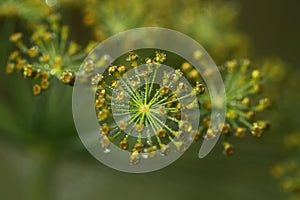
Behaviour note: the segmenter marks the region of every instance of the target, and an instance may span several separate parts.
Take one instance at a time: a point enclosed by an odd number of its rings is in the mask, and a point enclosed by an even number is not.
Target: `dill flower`
[[[167,59],[167,53],[160,51],[155,51],[153,58],[147,58],[144,60],[135,52],[130,52],[127,56],[127,64],[123,64],[125,60],[121,60],[110,65],[103,74],[103,77],[99,80],[95,96],[95,106],[96,112],[101,129],[101,138],[109,139],[111,143],[117,146],[122,150],[131,152],[129,162],[133,165],[138,164],[141,158],[152,158],[158,154],[164,156],[168,155],[172,146],[179,152],[184,152],[188,146],[187,141],[191,141],[196,135],[197,127],[191,123],[193,118],[192,114],[195,109],[199,111],[199,103],[197,99],[206,92],[204,85],[199,82],[195,83],[194,87],[189,87],[183,78],[183,74],[180,69],[173,68],[173,71],[166,71],[163,64]],[[102,145],[104,152],[109,152],[109,145]],[[159,79],[162,84],[156,83]],[[190,113],[185,115],[181,113]],[[187,103],[187,106],[182,103]]]
[[[222,130],[222,140],[225,141],[223,146],[225,155],[232,155],[234,151],[233,145],[229,143],[229,139],[232,135],[239,138],[244,138],[248,134],[259,138],[268,130],[270,125],[268,121],[257,119],[257,115],[271,106],[271,102],[269,98],[263,97],[259,98],[263,92],[263,86],[265,79],[263,72],[260,70],[252,67],[249,60],[233,60],[227,62],[220,70],[223,75],[227,99],[226,98],[227,105],[226,120]],[[200,126],[200,132],[205,133],[210,137],[216,137],[213,131],[209,129],[210,123],[210,110],[211,108],[209,95],[205,95],[201,98],[202,104],[205,109],[202,113],[203,126]],[[183,63],[181,66],[182,71],[187,74],[194,73],[194,67],[188,63]],[[201,77],[200,74],[188,77],[193,81],[196,81],[200,79],[195,77]]]
[[[205,45],[208,51],[218,61],[223,62],[227,59],[233,57],[241,57],[247,55],[249,44],[248,38],[244,35],[236,30],[235,24],[238,14],[238,10],[233,2],[229,3],[215,2],[213,3],[201,0],[199,1],[188,0],[183,2],[179,2],[170,0],[164,0],[163,7],[168,9],[161,13],[161,9],[157,9],[161,3],[159,0],[145,1],[138,2],[134,1],[125,2],[121,0],[113,1],[102,1],[100,5],[99,2],[94,0],[87,1],[77,2],[82,9],[83,13],[83,17],[82,21],[84,25],[92,29],[93,34],[98,41],[102,41],[110,36],[126,30],[138,27],[153,26],[165,27],[178,30],[189,35],[197,40],[201,40],[203,45]],[[144,15],[150,11],[152,15]],[[70,0],[62,0],[63,3]]]
[[[33,87],[33,94],[38,95],[43,91],[49,88],[54,77],[57,78],[64,84],[73,85],[76,77],[75,72],[79,67],[83,58],[87,55],[83,50],[80,50],[79,45],[69,39],[69,30],[68,26],[60,26],[61,16],[56,13],[48,15],[46,22],[36,25],[30,38],[30,42],[28,43],[22,33],[15,33],[10,36],[10,41],[17,47],[10,55],[6,70],[9,75],[14,72],[22,74],[24,78],[28,78],[33,79],[36,83]]]
[[[55,13],[48,15],[46,23],[35,25],[30,43],[22,33],[15,33],[10,38],[17,48],[10,55],[6,70],[9,75],[14,72],[21,73],[26,78],[34,80],[33,92],[36,96],[51,87],[53,77],[65,84],[73,86],[77,75],[76,71],[84,58],[93,47],[94,43],[89,43],[83,51],[79,44],[69,40],[69,28],[61,25],[61,16]],[[258,105],[253,105],[254,97],[263,92],[262,84],[264,77],[260,70],[251,70],[244,66],[250,65],[248,61],[229,61],[225,67],[227,72],[224,76],[226,84],[228,103],[227,121],[223,128],[222,133],[226,142],[233,132],[236,137],[243,138],[249,133],[260,138],[269,126],[268,122],[256,119],[256,115],[270,106],[269,98],[262,98]],[[220,29],[226,27],[226,30],[234,30],[232,25],[235,17],[234,5],[210,4],[200,1],[199,5],[208,6],[210,11],[217,15],[208,16],[204,13],[199,11],[197,6],[191,9],[189,1],[179,5],[171,1],[166,1],[166,5],[173,7],[182,6],[183,10],[169,9],[170,13],[166,14],[166,18],[160,22],[171,28],[175,26],[180,30],[196,38],[199,37],[217,59],[222,61],[231,56],[219,52],[230,52],[234,55],[240,55],[240,52],[244,52],[247,42],[243,35],[238,33],[220,36]],[[151,17],[144,15],[142,3],[128,4],[120,1],[121,12],[115,12],[122,16],[112,16],[111,12],[116,8],[114,4],[105,0],[101,5],[101,12],[94,12],[98,5],[97,1],[89,0],[89,4],[76,1],[76,5],[82,5],[84,14],[83,24],[91,27],[96,37],[101,41],[110,35],[126,29],[138,26],[156,24],[156,17],[161,16],[153,8]],[[91,83],[96,84],[101,83],[95,103],[99,123],[105,123],[108,127],[105,132],[109,135],[114,133],[114,126],[106,122],[112,118],[112,109],[108,102],[111,101],[111,90],[118,88],[123,73],[141,64],[158,65],[166,62],[167,56],[164,52],[159,52],[150,58],[142,59],[138,54],[131,52],[126,59],[129,63],[122,63],[110,66],[106,74],[116,78],[108,82],[102,75],[92,74],[95,62],[86,62],[84,67],[87,76],[92,76]],[[189,126],[183,123],[179,123],[179,113],[183,108],[181,104],[167,103],[155,111],[162,115],[167,115],[172,107],[172,121],[185,130],[196,140],[200,140],[202,132],[207,132],[209,137],[216,137],[215,132],[209,128],[210,104],[209,95],[205,95],[200,99],[203,111],[201,116],[203,120],[199,130],[190,130]],[[201,75],[188,62],[183,62],[181,67],[174,76],[177,78],[181,76],[187,77],[195,86],[190,95],[201,96],[205,91],[205,86],[201,80]],[[170,137],[180,139],[183,133],[177,130],[161,130],[154,126],[159,139],[171,141]],[[142,133],[149,118],[145,118],[150,109],[146,105],[135,108],[145,115],[142,121],[133,121],[137,123],[134,131]],[[166,152],[169,146],[159,142],[149,148]],[[176,92],[165,86],[164,88],[157,89],[161,96]],[[117,125],[122,132],[132,125],[125,121]],[[120,90],[117,100],[121,101],[126,99],[126,92]],[[133,152],[133,146],[126,147],[125,140],[120,146]],[[154,73],[150,70],[143,75],[141,74],[140,79]],[[184,90],[185,86],[178,82],[178,91]],[[201,52],[194,52],[194,58],[201,58]],[[185,150],[184,145],[176,142],[178,149]],[[194,104],[189,104],[186,109],[194,109]],[[138,80],[129,82],[133,86],[138,84]],[[69,4],[69,0],[62,0],[62,4]],[[132,12],[132,6],[136,8],[140,12]],[[175,16],[180,19],[175,22],[171,18]],[[196,22],[201,28],[192,28]],[[201,30],[211,30],[209,35]],[[244,44],[236,44],[237,38]],[[165,101],[173,101],[175,97],[171,97]],[[124,23],[120,18],[126,19],[128,23]],[[148,149],[144,144],[144,152]],[[131,104],[137,104],[137,99]],[[212,23],[203,23],[211,20]],[[166,83],[169,78],[166,74]],[[221,9],[222,16],[218,14]],[[126,143],[131,144],[130,139]],[[115,140],[116,144],[121,142]],[[155,3],[148,6],[155,6]],[[143,114],[137,118],[142,118]],[[195,21],[192,19],[200,19]]]
[[[24,19],[30,23],[31,24],[36,22],[45,17],[51,11],[50,7],[48,7],[44,2],[46,1],[26,0],[5,0],[7,1],[2,1],[0,5],[0,20],[3,18],[13,18]],[[34,10],[34,12],[31,11]]]
[[[88,0],[84,1],[74,0],[60,0],[57,8],[67,10],[69,15],[68,19],[83,17],[77,21],[87,27],[98,41],[102,41],[110,36],[122,31],[138,27],[153,26],[165,27],[178,30],[189,35],[197,40],[201,40],[203,44],[214,58],[219,62],[223,62],[229,58],[246,56],[250,45],[247,37],[236,29],[236,23],[239,12],[238,8],[234,2],[222,2],[218,1],[213,3],[202,0],[199,1],[189,0],[182,2],[168,0],[164,0],[163,7],[169,8],[163,12],[156,7],[162,3],[158,0],[146,1],[131,1],[125,2],[121,0],[112,1],[104,0],[100,3],[96,0]],[[0,5],[0,19],[3,17],[16,17],[31,25],[42,20],[57,7],[48,7],[44,1],[28,0],[5,0]],[[150,11],[152,15],[144,15]]]
[[[49,15],[46,22],[35,26],[29,45],[22,33],[14,33],[9,39],[15,44],[16,48],[10,55],[6,71],[9,75],[14,72],[22,74],[24,78],[33,79],[35,83],[33,87],[33,95],[39,95],[51,86],[53,78],[60,80],[64,84],[73,86],[77,75],[76,72],[83,59],[95,44],[93,43],[88,44],[84,50],[80,50],[80,46],[69,39],[69,28],[66,26],[61,26],[61,16],[56,13]],[[248,132],[257,137],[261,137],[263,133],[269,126],[268,122],[259,120],[255,120],[257,113],[262,111],[270,106],[270,101],[266,98],[262,98],[257,106],[252,105],[252,97],[262,92],[262,88],[263,76],[262,72],[256,69],[252,70],[248,67],[249,61],[245,60],[240,62],[234,61],[227,62],[225,67],[228,74],[224,74],[227,93],[227,98],[228,105],[227,120],[222,133],[225,137],[225,141],[233,132],[236,137],[243,138]],[[158,67],[167,60],[167,55],[163,52],[157,52],[153,57],[142,59],[137,53],[131,52],[126,59],[127,63],[122,62],[119,64],[112,65],[108,68],[107,73],[110,77],[116,77],[107,83],[106,78],[101,75],[93,74],[95,63],[88,61],[84,63],[85,75],[92,77],[91,82],[95,84],[101,83],[97,99],[95,101],[95,106],[98,110],[97,115],[100,123],[106,123],[106,121],[112,118],[110,101],[113,89],[118,89],[122,75],[126,72],[142,64]],[[216,137],[215,131],[209,129],[210,100],[209,95],[205,95],[201,100],[204,111],[202,116],[203,122],[200,126],[200,130],[190,130],[187,125],[179,127],[178,114],[183,109],[182,105],[173,103],[176,98],[175,95],[165,100],[172,102],[169,104],[165,102],[164,106],[157,108],[156,112],[162,115],[167,115],[172,107],[172,116],[170,120],[178,124],[178,128],[182,128],[197,140],[201,139],[200,135],[205,131],[209,137]],[[178,82],[181,76],[186,77],[195,85],[190,95],[199,96],[205,93],[205,86],[202,82],[201,76],[198,72],[190,63],[182,62],[180,69],[176,69],[175,77],[173,82],[178,84],[177,91],[173,91],[167,87],[157,88],[160,96],[169,95],[173,92],[179,92],[185,90],[185,86],[182,82]],[[142,133],[147,120],[149,122],[150,118],[145,118],[150,109],[147,105],[141,106],[135,106],[142,114],[136,118],[144,116],[140,124],[136,124],[135,131]],[[159,130],[157,125],[155,128],[158,138],[167,138],[171,141],[170,137],[177,139],[182,137],[183,133],[176,130]],[[126,99],[126,91],[121,90],[116,99],[119,101]],[[121,132],[132,126],[127,121],[119,125]],[[150,70],[142,73],[139,78],[144,78],[154,73]],[[164,80],[167,85],[171,75],[165,74]],[[199,58],[202,56],[201,52],[194,52],[194,58]],[[129,83],[133,86],[139,84],[139,80],[133,80]],[[186,106],[186,109],[195,109],[192,103]],[[163,144],[159,142],[154,148],[159,149]],[[132,104],[137,104],[137,98],[142,94],[138,94]],[[109,127],[112,131],[114,127]],[[177,149],[186,149],[182,147]]]
[[[264,79],[263,75],[261,71],[252,67],[249,60],[242,60],[240,61],[231,61],[226,64],[226,68],[228,69],[228,73],[225,78],[225,85],[227,92],[227,121],[233,128],[237,134],[235,135],[243,135],[244,130],[240,128],[243,127],[247,129],[253,136],[257,137],[261,137],[264,132],[269,129],[269,123],[266,121],[257,120],[256,115],[260,112],[270,107],[271,103],[269,99],[265,97],[258,100],[257,103],[257,98],[262,92],[262,90],[258,90],[255,88],[263,88]]]
[[[274,120],[278,121],[276,125],[276,129],[278,133],[276,144],[279,148],[277,150],[278,157],[276,163],[272,166],[271,171],[272,175],[277,181],[280,188],[286,195],[287,199],[294,200],[300,199],[300,149],[300,141],[299,120],[298,116],[299,108],[298,104],[299,100],[299,93],[297,92],[299,88],[299,70],[296,70],[287,68],[282,61],[274,59],[266,61],[264,67],[266,71],[270,72],[272,84],[268,89],[269,92],[279,105],[284,105],[280,111],[280,118]],[[278,91],[282,91],[282,94],[278,94]],[[270,67],[274,65],[274,69]]]
[[[299,162],[294,159],[289,159],[273,166],[271,170],[272,175],[279,181],[279,185],[282,191],[288,194],[289,194],[290,199],[299,199],[300,195],[299,194],[300,187],[300,183],[299,166],[300,168]]]
[[[293,133],[289,134],[283,138],[282,145],[282,150],[284,150],[284,153],[289,155],[289,157],[279,163],[275,164],[271,169],[271,173],[275,179],[276,178],[279,182],[279,186],[285,193],[289,194],[290,199],[299,199],[300,195],[299,196],[300,184],[300,177],[299,172],[300,164],[299,160],[300,144],[300,136],[299,132],[295,132],[297,133]]]
[[[216,138],[216,131],[210,128],[211,123],[210,116],[210,98],[206,91],[201,76],[190,63],[184,61],[179,68],[175,68],[173,73],[158,72],[167,58],[167,52],[156,51],[154,56],[143,60],[141,55],[131,51],[127,56],[122,56],[122,60],[111,64],[103,74],[99,80],[96,92],[95,101],[95,107],[99,123],[102,128],[101,135],[107,135],[111,142],[122,150],[131,152],[130,161],[131,165],[140,163],[140,157],[147,158],[154,157],[156,151],[165,156],[170,152],[170,143],[174,146],[177,151],[182,152],[186,150],[187,146],[182,139],[185,138],[196,141],[203,139],[203,135],[207,138]],[[272,102],[267,98],[256,98],[263,92],[252,89],[258,85],[262,86],[264,79],[263,73],[259,70],[251,67],[249,60],[234,61],[228,61],[224,67],[220,69],[223,74],[227,91],[227,112],[225,124],[220,124],[223,143],[223,154],[228,156],[234,154],[235,150],[234,146],[228,141],[232,137],[244,138],[249,134],[255,137],[261,137],[265,131],[269,129],[269,122],[257,119],[257,114],[270,107]],[[202,109],[200,125],[198,129],[194,129],[190,121],[191,114],[182,115],[181,111],[186,109],[189,110],[198,109]],[[197,101],[192,101],[185,105],[181,104],[177,99],[195,97]],[[194,85],[192,89],[189,89],[186,84],[182,82],[181,77],[187,77],[189,82]],[[157,73],[159,73],[163,84],[159,85],[155,84]],[[146,70],[141,70],[138,66],[145,65]],[[189,76],[190,72],[195,73],[193,76]],[[109,152],[105,146],[104,152]],[[123,64],[125,59],[128,64]],[[133,70],[135,73],[128,75]],[[139,86],[142,82],[144,86]],[[176,83],[176,87],[172,86]]]

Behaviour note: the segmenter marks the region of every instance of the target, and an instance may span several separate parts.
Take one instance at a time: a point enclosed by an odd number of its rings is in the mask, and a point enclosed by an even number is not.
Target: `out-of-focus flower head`
[[[61,15],[54,13],[47,16],[47,22],[36,25],[34,29],[33,33],[29,39],[19,32],[10,36],[10,41],[15,44],[15,50],[10,53],[6,71],[9,74],[16,72],[22,74],[24,78],[32,78],[36,83],[33,87],[33,94],[38,95],[43,91],[48,89],[53,78],[58,78],[63,83],[73,85],[75,80],[75,72],[79,67],[83,58],[85,57],[90,49],[90,45],[86,46],[86,51],[82,50],[79,44],[69,39],[69,30],[68,26],[61,26]],[[26,41],[27,38],[30,42]]]
[[[279,184],[281,189],[282,190],[288,194],[291,200],[295,200],[300,198],[300,169],[299,171],[300,165],[299,159],[300,147],[300,136],[299,132],[298,132],[287,135],[284,139],[282,146],[285,154],[288,155],[288,158],[283,158],[285,159],[281,162],[273,166],[271,172],[274,177],[279,180]]]
[[[167,0],[163,1],[156,0],[152,1],[138,1],[130,0],[125,2],[121,0],[115,1],[103,1],[100,3],[94,0],[91,0],[84,4],[84,16],[83,21],[85,25],[92,28],[95,36],[100,41],[119,32],[138,27],[149,26],[156,26],[170,28],[185,33],[201,43],[210,53],[216,61],[221,63],[231,57],[242,57],[247,56],[249,46],[249,42],[246,36],[240,32],[235,27],[235,22],[238,15],[238,7],[232,2],[213,1],[215,2],[188,0],[183,2]]]
[[[45,1],[35,0],[5,0],[0,3],[0,20],[10,18],[14,18],[23,19],[29,22],[36,22],[48,15],[52,10],[52,8],[51,8],[46,5]]]

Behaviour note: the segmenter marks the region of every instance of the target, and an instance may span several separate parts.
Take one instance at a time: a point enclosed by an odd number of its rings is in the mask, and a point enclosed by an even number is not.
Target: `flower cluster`
[[[0,20],[4,18],[13,18],[24,19],[30,23],[31,24],[36,22],[50,13],[52,9],[45,4],[44,1],[28,0],[6,0],[1,2],[0,7]],[[34,12],[31,11],[34,10]]]
[[[110,36],[129,29],[146,26],[157,26],[169,28],[180,31],[200,41],[217,61],[223,62],[230,57],[236,57],[246,56],[249,45],[247,37],[235,29],[235,22],[237,15],[237,11],[233,2],[224,4],[224,3],[217,1],[213,3],[200,0],[201,1],[188,0],[183,2],[168,0],[162,2],[158,0],[147,1],[139,2],[130,0],[125,2],[121,0],[113,1],[102,1],[100,5],[96,0],[89,0],[88,3],[84,2],[83,16],[83,22],[87,27],[91,27],[94,35],[100,42]],[[150,11],[152,15],[144,15]],[[156,9],[159,8],[168,8],[167,10],[163,9]],[[218,30],[227,30],[222,32]]]
[[[258,113],[270,107],[272,102],[267,98],[256,99],[263,91],[264,76],[260,70],[252,68],[249,60],[244,60],[238,61],[234,60],[226,62],[225,66],[220,68],[220,71],[225,73],[223,75],[226,92],[226,103],[227,101],[226,110],[226,122],[223,126],[222,133],[223,138],[224,154],[226,155],[230,155],[234,153],[234,146],[227,141],[230,136],[233,135],[239,138],[244,138],[248,132],[255,137],[261,137],[265,131],[269,129],[269,121],[257,120],[256,117]],[[209,110],[211,109],[211,104],[209,95],[207,95],[201,98],[205,109],[202,113],[203,123],[199,131],[202,132],[207,133],[208,136],[213,137],[217,136],[212,129],[209,129],[211,123]],[[181,69],[188,74],[191,80],[199,80],[200,74],[188,63],[182,63]]]
[[[180,69],[167,70],[163,64],[167,58],[165,53],[160,51],[156,51],[154,57],[143,59],[135,52],[130,52],[127,59],[128,65],[119,64],[115,63],[109,66],[99,81],[96,93],[95,102],[96,111],[101,129],[101,145],[105,152],[110,152],[110,145],[115,144],[122,150],[131,152],[130,157],[130,164],[136,164],[140,162],[140,156],[147,158],[154,157],[159,151],[161,155],[168,155],[172,144],[178,152],[184,152],[189,142],[198,134],[198,121],[196,126],[192,123],[193,119],[193,113],[199,112],[199,104],[198,99],[205,91],[204,85],[198,82],[192,87],[186,82]]]
[[[285,137],[283,141],[283,149],[285,153],[289,153],[289,158],[284,161],[273,166],[272,170],[271,172],[274,177],[279,180],[280,186],[281,189],[285,192],[289,194],[291,200],[295,200],[300,198],[300,170],[299,172],[300,164],[299,160],[300,146],[300,133],[296,132]]]
[[[166,106],[168,101],[175,101],[174,91],[167,87],[163,89],[147,80],[146,87],[137,89],[138,93],[119,88],[121,78],[124,73],[144,64],[158,68],[166,59],[166,54],[158,51],[153,58],[142,59],[135,53],[130,53],[127,60],[130,64],[118,64],[110,66],[105,74],[93,76],[92,83],[100,83],[95,104],[100,124],[104,129],[103,133],[107,133],[102,139],[102,146],[106,148],[112,142],[122,144],[124,150],[132,151],[136,155],[134,146],[127,145],[132,137],[124,138],[120,132],[118,139],[123,138],[122,142],[111,138],[110,134],[114,134],[116,126],[131,127],[129,122],[136,124],[137,128],[143,130],[147,123],[154,122],[160,125],[154,125],[152,132],[159,132],[163,137],[154,137],[152,144],[149,138],[143,141],[137,134],[136,142],[129,142],[136,144],[144,144],[140,151],[145,152],[152,148],[160,150],[170,141],[176,144],[172,140],[183,133],[177,133],[182,122],[178,121],[181,116],[176,116],[175,110],[180,113],[183,109],[180,102],[172,102],[171,107],[166,110],[154,110],[140,103],[153,97],[155,102],[172,95],[163,102]],[[24,78],[30,78],[36,83],[33,87],[33,94],[38,95],[49,88],[53,80],[58,78],[63,84],[73,85],[77,76],[76,72],[85,56],[93,48],[94,43],[89,44],[82,51],[79,44],[70,40],[68,26],[61,26],[61,15],[51,12],[45,23],[34,25],[34,31],[30,39],[26,38],[21,32],[11,35],[10,40],[15,44],[16,48],[10,55],[6,70],[8,74],[15,72],[22,74]],[[264,131],[268,129],[269,125],[268,121],[256,120],[256,114],[271,106],[268,98],[257,99],[258,94],[262,93],[263,76],[261,71],[251,68],[248,60],[241,61],[230,61],[219,71],[223,71],[227,96],[227,116],[222,133],[224,141],[224,154],[229,155],[234,154],[234,146],[227,141],[232,134],[242,139],[248,132],[257,137],[261,137]],[[119,6],[124,6],[124,10],[129,11],[126,19],[130,19],[126,27],[121,27],[119,17],[111,16],[111,6],[109,1],[102,2],[102,9],[107,23],[100,23],[103,17],[95,13],[94,6],[98,5],[97,1],[90,0],[91,4],[85,4],[83,22],[93,30],[96,37],[101,40],[112,34],[128,28],[155,23],[155,20],[142,18],[143,12],[134,12],[121,2]],[[220,16],[214,17],[210,20],[217,22],[209,24],[196,20],[204,28],[191,29],[193,21],[177,20],[176,24],[183,31],[193,36],[201,35],[210,50],[215,55],[224,55],[219,53],[226,48],[234,49],[236,39],[221,36],[227,40],[220,43],[217,35],[213,34],[214,40],[205,35],[201,30],[208,29],[215,33],[219,33],[219,29],[229,26],[235,17],[227,12],[233,9],[228,6],[222,6],[222,17],[227,16],[225,24],[219,24]],[[122,95],[132,96],[130,109],[131,115],[137,117],[125,124],[111,124],[107,122],[112,116],[111,94],[114,87],[120,91],[117,99],[122,100]],[[180,68],[174,73],[164,74],[166,80],[171,77],[186,77],[194,85],[194,89],[187,90],[188,95],[204,92],[204,87],[201,83],[201,76],[191,64],[183,62]],[[203,104],[201,115],[202,122],[199,129],[191,131],[195,140],[199,140],[202,133],[206,133],[210,136],[215,136],[214,131],[209,129],[210,125],[210,102],[209,93],[198,99]],[[157,120],[149,114],[150,111],[169,114],[166,119],[177,124],[174,129],[170,129],[168,124],[161,133],[157,128],[161,126],[162,119]],[[210,16],[192,9],[187,9],[188,3],[182,5],[185,9],[175,14],[183,19],[190,14],[195,15],[197,19],[205,19]],[[137,77],[146,81],[145,77],[154,75],[155,70],[150,69]],[[93,63],[87,61],[84,67],[88,77],[91,70]],[[145,99],[142,95],[151,84],[153,85],[150,92]],[[168,23],[166,27],[173,27],[172,20],[167,20],[160,23]],[[169,6],[179,6],[172,1],[165,1]],[[155,91],[159,91],[160,95],[156,100]],[[201,57],[200,53],[196,51],[194,57]],[[214,11],[216,7],[211,5],[210,9]],[[237,34],[243,42],[243,35]],[[185,87],[178,81],[178,87]],[[139,3],[130,6],[140,7]],[[138,80],[129,83],[137,84]],[[215,27],[216,23],[222,27]],[[212,41],[218,41],[217,43],[209,43]],[[225,60],[221,56],[218,60]],[[61,3],[69,3],[65,0]],[[169,16],[175,16],[172,12]],[[234,51],[234,55],[240,51]],[[170,113],[168,109],[174,110]],[[254,104],[257,100],[259,104]],[[81,5],[80,1],[76,2]]]
[[[127,0],[129,1],[117,0],[113,1],[107,0],[102,0],[100,4],[98,0],[88,0],[84,1],[76,0],[59,0],[57,5],[50,8],[44,1],[30,0],[5,0],[0,5],[0,21],[2,17],[17,17],[31,24],[45,18],[45,15],[53,9],[63,9],[68,15],[67,20],[71,24],[85,25],[90,35],[90,31],[98,41],[102,41],[110,36],[126,30],[138,27],[155,26],[170,28],[184,33],[201,42],[216,61],[221,63],[230,58],[247,56],[249,44],[248,38],[236,29],[236,24],[238,13],[238,9],[235,2],[228,2],[218,1],[210,2],[203,0],[187,0],[183,2],[179,1],[165,0],[163,3],[159,0],[145,1]],[[151,14],[145,16],[150,10]],[[78,16],[82,16],[81,20]]]
[[[14,51],[10,53],[9,60],[6,69],[7,74],[10,74],[14,72],[21,73],[24,78],[32,78],[36,83],[33,87],[33,94],[38,95],[42,92],[48,89],[53,78],[59,79],[62,83],[66,84],[73,85],[75,80],[75,72],[79,67],[83,58],[84,58],[91,49],[91,45],[88,45],[85,51],[81,50],[79,44],[69,39],[69,28],[66,26],[61,26],[61,16],[55,13],[49,15],[46,22],[35,26],[32,36],[27,43],[24,38],[22,33],[15,33],[10,36],[10,41],[14,43],[15,47]]]

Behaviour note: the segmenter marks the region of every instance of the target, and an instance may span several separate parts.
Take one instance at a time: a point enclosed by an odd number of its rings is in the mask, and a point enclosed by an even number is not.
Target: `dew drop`
[[[164,154],[164,153],[160,151],[159,154],[162,156],[166,156],[166,154]]]
[[[108,153],[112,150],[108,148],[107,148],[103,148],[103,152],[106,153]]]
[[[148,140],[145,142],[149,145],[152,145],[152,142],[149,140]]]
[[[149,155],[146,153],[142,153],[141,156],[142,158],[147,159],[149,158]]]

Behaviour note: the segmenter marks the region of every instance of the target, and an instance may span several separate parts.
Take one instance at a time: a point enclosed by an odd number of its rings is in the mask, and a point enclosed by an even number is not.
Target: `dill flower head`
[[[238,10],[234,2],[214,2],[187,0],[183,2],[179,1],[166,0],[162,3],[160,0],[144,1],[130,1],[126,2],[121,0],[111,1],[102,1],[100,5],[96,0],[88,0],[88,4],[86,1],[79,2],[83,12],[83,17],[82,21],[86,26],[91,28],[95,37],[100,41],[102,41],[110,36],[129,29],[148,26],[155,27],[165,27],[178,30],[185,33],[201,42],[215,59],[222,62],[231,57],[239,57],[247,55],[247,49],[250,45],[247,37],[235,29],[235,24],[238,14]],[[162,12],[159,8],[168,8]],[[150,11],[152,15],[144,15]]]
[[[299,199],[300,195],[299,196],[300,186],[300,179],[299,170],[300,164],[299,166],[299,161],[295,159],[289,159],[273,166],[271,170],[272,175],[279,181],[279,185],[282,191],[289,195],[289,199],[294,200]]]
[[[9,39],[15,46],[15,50],[11,52],[7,66],[6,71],[9,74],[16,72],[22,74],[24,78],[29,78],[34,80],[35,84],[33,87],[33,94],[38,95],[42,92],[50,87],[53,78],[58,78],[63,84],[73,85],[75,80],[75,72],[79,67],[82,59],[87,55],[85,51],[81,50],[80,45],[69,39],[69,30],[68,26],[61,26],[61,15],[54,13],[48,16],[46,22],[36,25],[28,42],[23,34],[18,32],[11,35]]]
[[[260,70],[252,67],[249,60],[233,60],[228,62],[222,67],[220,67],[223,77],[226,90],[226,103],[227,101],[226,119],[225,124],[222,124],[222,136],[224,151],[222,152],[226,155],[232,155],[234,152],[234,146],[227,141],[233,135],[234,137],[243,138],[249,134],[255,137],[261,137],[264,132],[268,130],[270,125],[268,121],[257,119],[258,114],[271,106],[271,101],[267,98],[263,96],[263,86],[265,79],[263,72]],[[209,129],[211,124],[210,115],[211,104],[209,95],[205,95],[201,98],[204,109],[201,115],[203,123],[199,130],[201,132],[207,132],[207,137],[217,137],[213,130]],[[193,66],[188,63],[183,63],[181,66],[182,71],[186,72],[191,80],[197,81],[202,77]],[[194,138],[197,140],[200,138]]]
[[[183,72],[179,69],[174,69],[163,64],[167,58],[166,52],[156,51],[152,58],[142,59],[136,52],[130,52],[127,57],[127,63],[124,64],[116,62],[108,67],[99,80],[96,92],[95,101],[95,107],[97,116],[101,129],[101,145],[105,152],[110,152],[110,145],[117,145],[121,150],[131,152],[129,162],[134,165],[139,163],[140,157],[149,158],[156,156],[158,153],[163,156],[167,156],[172,148],[180,152],[184,152],[198,132],[199,104],[198,98],[204,93],[205,89],[204,85],[197,81],[193,87],[185,78]]]
[[[181,151],[186,149],[186,144],[179,140],[187,133],[196,140],[201,140],[201,133],[206,132],[206,138],[216,138],[215,130],[210,129],[210,112],[211,106],[209,94],[198,97],[206,91],[201,76],[191,64],[183,61],[180,67],[170,64],[176,71],[162,70],[167,59],[167,53],[157,52],[149,58],[144,58],[136,53],[132,52],[122,60],[126,62],[115,63],[108,68],[104,74],[93,74],[94,62],[88,59],[84,64],[85,76],[90,77],[91,84],[98,85],[96,93],[95,106],[99,122],[102,128],[103,135],[101,144],[107,153],[112,142],[117,145],[123,150],[139,153],[132,153],[132,163],[138,163],[139,154],[144,153],[149,157],[154,156],[156,151],[161,151],[165,156],[169,151],[169,142]],[[82,60],[93,47],[94,43],[88,44],[83,52],[80,46],[69,39],[69,28],[61,25],[61,16],[56,13],[49,15],[45,23],[34,26],[34,30],[29,43],[26,36],[21,33],[11,35],[10,40],[15,44],[16,48],[10,55],[6,71],[9,74],[16,72],[22,74],[24,78],[32,79],[35,83],[32,90],[34,95],[38,95],[49,88],[54,77],[63,83],[73,86],[77,76],[77,70]],[[249,61],[231,61],[226,63],[224,76],[227,95],[227,117],[226,124],[221,124],[224,143],[224,154],[229,155],[233,154],[235,148],[226,140],[233,134],[241,139],[249,133],[260,138],[270,125],[267,121],[256,120],[256,114],[269,107],[270,103],[267,97],[259,100],[257,105],[253,104],[257,95],[263,92],[262,84],[264,76],[261,71],[249,68]],[[119,27],[120,21],[109,14],[108,19],[115,23],[97,23],[98,17],[91,12],[89,16],[84,16],[85,23],[97,29],[100,40],[104,39],[106,35],[117,32],[127,27]],[[202,102],[202,108],[200,128],[194,128],[189,122],[188,115],[181,114],[186,110],[193,109],[199,105],[193,100],[184,105],[178,100],[182,97],[189,99],[195,98]],[[144,24],[149,22],[140,16],[143,12],[139,13],[133,12],[130,8],[130,14],[136,14],[131,23]],[[223,43],[216,39],[206,38],[207,41],[218,41],[217,44],[210,44],[211,48],[224,50],[224,46],[216,46]],[[191,29],[191,35],[200,35],[202,29]],[[182,27],[189,27],[193,22],[180,21]],[[203,56],[201,52],[194,52],[193,58],[199,59]],[[161,78],[161,84],[152,83],[157,77]],[[190,88],[183,78],[184,77],[194,86]],[[125,114],[116,121],[114,116]],[[189,14],[186,10],[181,13],[184,17]],[[139,68],[141,64],[146,66],[144,71]],[[232,41],[229,37],[228,45],[231,46]],[[175,5],[172,1],[167,2],[171,5]],[[210,24],[205,24],[210,28]]]
[[[299,172],[300,166],[299,158],[300,148],[300,135],[299,131],[294,133],[289,134],[283,138],[282,145],[282,149],[280,150],[283,150],[285,154],[285,159],[274,165],[271,170],[273,177],[277,179],[279,183],[279,185],[282,190],[283,191],[289,195],[290,199],[299,199],[300,197],[300,170]]]
[[[7,1],[2,1],[0,5],[0,20],[7,18],[25,19],[26,20],[31,24],[39,20],[47,15],[51,10],[44,2],[46,1],[26,0],[5,0]]]
[[[255,137],[261,137],[265,131],[269,129],[269,122],[257,119],[256,117],[258,113],[270,107],[271,106],[271,102],[268,98],[259,96],[263,93],[264,74],[258,69],[252,67],[249,60],[242,60],[240,61],[230,61],[226,63],[226,67],[228,74],[225,79],[225,86],[227,90],[227,122],[232,126],[235,136],[240,137],[245,137],[244,131],[251,133]]]

